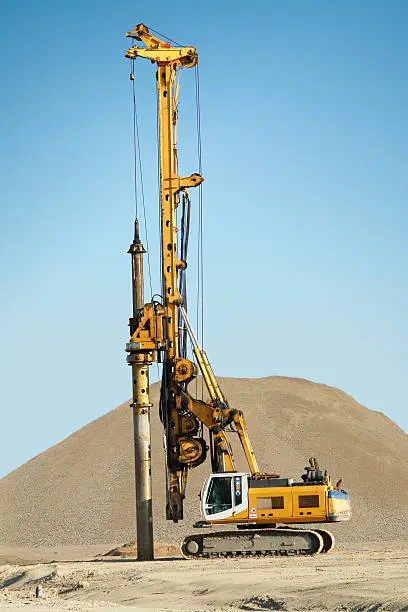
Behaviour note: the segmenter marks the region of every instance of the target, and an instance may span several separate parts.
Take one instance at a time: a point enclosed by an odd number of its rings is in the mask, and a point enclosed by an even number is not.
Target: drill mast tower
[[[212,466],[213,472],[236,471],[231,448],[223,430],[233,423],[239,435],[251,472],[258,473],[258,466],[247,434],[243,416],[240,411],[231,409],[216,380],[205,352],[199,345],[184,308],[185,297],[182,293],[180,278],[188,264],[177,251],[177,210],[182,201],[184,207],[190,204],[188,189],[199,185],[204,180],[197,172],[183,178],[178,172],[176,135],[177,119],[178,87],[176,77],[179,70],[197,65],[198,58],[195,47],[174,47],[151,34],[145,25],[139,24],[126,35],[145,46],[134,45],[125,53],[129,59],[146,58],[157,65],[157,85],[160,173],[160,191],[162,302],[152,301],[138,311],[138,319],[127,347],[129,363],[147,366],[154,361],[163,361],[163,373],[160,412],[165,432],[166,448],[167,492],[166,517],[176,522],[183,518],[183,502],[187,480],[188,469],[199,465],[206,459],[207,444],[199,434],[200,425],[204,424],[209,429]],[[197,365],[186,357],[185,332],[189,336],[197,363],[203,377],[210,399],[208,403],[195,398],[188,391],[188,385],[198,374]]]

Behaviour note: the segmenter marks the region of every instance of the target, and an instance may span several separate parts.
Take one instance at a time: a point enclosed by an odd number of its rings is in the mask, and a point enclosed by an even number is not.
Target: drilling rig
[[[136,476],[140,489],[137,501],[138,536],[151,541],[147,554],[140,553],[139,558],[152,558],[151,507],[151,492],[148,477],[150,467],[149,414],[150,408],[148,370],[152,362],[162,363],[160,415],[164,430],[166,478],[166,518],[175,522],[182,520],[188,472],[203,463],[209,453],[212,472],[204,484],[201,495],[202,520],[195,525],[205,531],[187,537],[180,547],[186,557],[201,557],[244,554],[311,554],[328,551],[333,547],[334,538],[327,530],[275,526],[350,520],[350,496],[338,486],[334,486],[326,471],[321,470],[316,458],[311,458],[300,482],[260,471],[251,443],[242,411],[230,406],[217,381],[205,351],[200,345],[186,311],[185,277],[187,265],[188,225],[191,204],[189,190],[200,185],[204,178],[196,172],[183,177],[179,174],[176,135],[178,116],[178,71],[195,67],[199,58],[193,46],[178,46],[154,36],[144,24],[139,24],[125,35],[137,42],[125,53],[129,59],[146,58],[157,66],[157,84],[160,184],[161,297],[142,304],[140,282],[133,274],[133,316],[130,322],[131,337],[126,347],[133,378],[133,405],[135,424]],[[237,472],[232,449],[227,436],[229,430],[238,435],[249,468],[248,472]],[[209,397],[207,401],[198,398],[189,390],[200,371]],[[142,260],[144,251],[137,234],[130,250],[134,272]],[[211,532],[204,528],[222,524],[237,525],[237,530]],[[194,361],[188,358],[187,349],[190,342]],[[185,229],[179,241],[176,236],[180,226]],[[202,433],[203,427],[208,433],[208,444]]]

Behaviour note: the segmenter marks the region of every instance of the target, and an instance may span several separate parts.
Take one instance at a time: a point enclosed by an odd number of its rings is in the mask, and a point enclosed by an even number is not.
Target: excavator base
[[[181,544],[181,552],[187,558],[201,558],[247,556],[270,556],[279,555],[283,556],[296,555],[312,555],[331,550],[334,545],[334,537],[327,531],[290,528],[274,528],[272,529],[250,529],[237,532],[232,531],[205,533],[187,536]]]

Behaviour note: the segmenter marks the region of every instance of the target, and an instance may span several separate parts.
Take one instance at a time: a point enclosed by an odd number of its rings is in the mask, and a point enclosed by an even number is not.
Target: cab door
[[[232,481],[232,475],[218,475],[211,475],[208,483],[204,503],[204,511],[205,519],[210,521],[221,520],[232,516],[233,510]]]
[[[234,515],[239,514],[246,511],[248,502],[248,474],[241,474],[232,473],[230,474],[214,474],[210,476],[206,488],[204,492],[203,509],[204,518],[209,521],[218,521],[234,517]]]

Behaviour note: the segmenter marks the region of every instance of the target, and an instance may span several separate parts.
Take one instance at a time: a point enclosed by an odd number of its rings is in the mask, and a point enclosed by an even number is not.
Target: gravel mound
[[[269,377],[261,379],[220,379],[221,385],[232,406],[244,410],[250,434],[260,467],[263,471],[276,471],[283,475],[298,479],[309,457],[317,456],[322,467],[328,469],[334,479],[343,478],[343,487],[351,493],[353,505],[353,521],[332,528],[338,542],[390,540],[406,537],[408,529],[408,436],[393,422],[382,414],[368,409],[340,390],[305,380],[280,377]],[[84,427],[0,480],[0,543],[12,546],[43,546],[85,544],[121,544],[135,539],[132,421],[129,404],[125,403]],[[158,385],[153,385],[152,446],[155,540],[169,544],[179,542],[191,529],[192,523],[200,518],[198,493],[210,467],[208,462],[190,472],[184,521],[176,524],[166,521],[164,511],[164,473],[161,424],[158,418]],[[244,458],[239,456],[238,469],[246,469]]]

